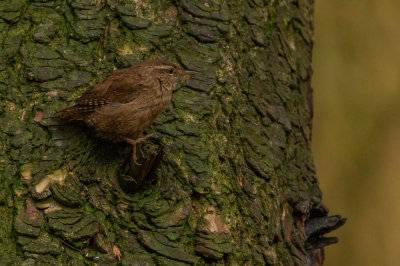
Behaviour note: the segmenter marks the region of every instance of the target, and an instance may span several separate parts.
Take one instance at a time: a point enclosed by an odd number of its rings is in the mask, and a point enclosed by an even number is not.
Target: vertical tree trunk
[[[253,0],[180,0],[172,1],[136,0],[123,2],[86,0],[0,0],[0,91],[1,95],[0,132],[1,136],[0,163],[0,265],[286,265],[321,265],[323,260],[323,244],[319,239],[318,222],[306,233],[305,223],[313,218],[326,216],[327,210],[322,203],[310,148],[312,109],[311,68],[313,0]],[[98,139],[91,129],[79,124],[64,124],[53,119],[53,112],[69,105],[87,89],[118,69],[155,56],[161,56],[202,74],[181,85],[174,93],[172,103],[149,130],[158,134],[160,141],[145,146],[146,162],[140,168],[130,165],[130,146],[123,144],[114,144]],[[325,229],[332,228],[344,221],[336,216]],[[112,255],[121,251],[120,262]],[[306,242],[308,236],[314,236],[314,242]]]

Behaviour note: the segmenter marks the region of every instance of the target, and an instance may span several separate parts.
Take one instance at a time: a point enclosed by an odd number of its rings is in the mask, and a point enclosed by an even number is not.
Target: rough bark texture
[[[213,0],[180,0],[173,1],[135,0],[126,2],[85,0],[0,0],[0,90],[1,96],[0,137],[0,251],[1,265],[292,265],[322,264],[323,250],[320,246],[310,251],[311,257],[307,258],[305,223],[309,218],[326,216],[327,210],[322,204],[310,147],[312,110],[311,68],[313,0],[243,0],[235,1]],[[130,157],[130,145],[109,143],[96,138],[93,130],[78,124],[62,124],[52,118],[53,112],[69,105],[88,88],[100,81],[115,70],[155,56],[163,56],[185,67],[202,73],[174,92],[172,103],[149,130],[158,134],[161,146],[153,144],[153,161],[161,161],[158,167],[134,172],[155,173],[139,179],[141,186],[131,181],[125,160]],[[121,261],[116,260],[112,254],[116,248],[122,252]]]

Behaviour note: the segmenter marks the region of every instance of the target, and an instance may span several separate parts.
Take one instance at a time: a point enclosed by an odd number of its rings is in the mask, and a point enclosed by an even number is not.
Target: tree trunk
[[[322,203],[311,152],[312,91],[310,85],[313,18],[313,0],[307,0],[243,0],[239,1],[209,0],[180,0],[172,1],[138,0],[121,2],[85,0],[6,0],[0,2],[0,92],[1,98],[0,129],[1,135],[0,184],[0,265],[306,265],[322,265],[324,245],[331,241],[320,236],[344,223],[340,217],[326,217],[327,209]],[[66,124],[54,119],[54,112],[68,106],[87,89],[103,79],[117,68],[124,68],[150,57],[163,57],[202,74],[191,79],[174,92],[172,103],[148,131],[157,133],[159,139],[142,147],[144,155],[142,166],[132,165],[129,145],[108,143],[96,137],[94,131],[81,124]]]

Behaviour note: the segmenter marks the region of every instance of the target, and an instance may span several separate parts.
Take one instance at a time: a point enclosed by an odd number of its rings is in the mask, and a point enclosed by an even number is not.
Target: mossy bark
[[[138,0],[124,2],[84,0],[6,0],[0,3],[0,97],[2,103],[0,117],[0,211],[0,260],[2,265],[307,265],[305,223],[309,218],[327,215],[322,203],[311,152],[312,91],[310,86],[313,37],[313,0],[281,0],[180,0],[172,1]],[[79,124],[63,124],[53,118],[54,112],[69,105],[87,89],[114,71],[155,56],[167,58],[187,69],[202,72],[174,91],[172,103],[148,131],[157,133],[160,139],[154,150],[162,157],[154,175],[148,175],[141,186],[131,189],[123,166],[130,153],[130,145],[109,143],[97,138],[91,129]],[[323,249],[312,250],[315,261],[322,260]],[[112,254],[116,247],[122,253],[120,262]]]

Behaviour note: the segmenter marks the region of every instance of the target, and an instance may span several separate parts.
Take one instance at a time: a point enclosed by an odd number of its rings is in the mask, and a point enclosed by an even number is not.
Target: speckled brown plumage
[[[64,109],[57,113],[57,117],[62,119],[77,120],[83,121],[88,125],[94,128],[102,138],[115,142],[125,141],[129,143],[134,147],[133,156],[136,163],[136,145],[149,137],[139,138],[148,127],[152,124],[159,114],[164,110],[171,100],[172,92],[178,81],[183,76],[198,73],[193,71],[185,71],[166,60],[162,59],[155,59],[153,60],[145,61],[126,69],[117,70],[103,81],[92,88],[75,101],[75,105]]]

